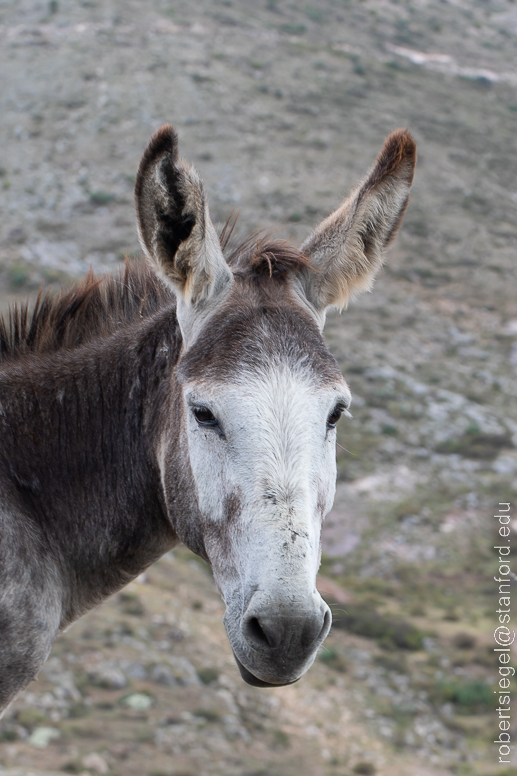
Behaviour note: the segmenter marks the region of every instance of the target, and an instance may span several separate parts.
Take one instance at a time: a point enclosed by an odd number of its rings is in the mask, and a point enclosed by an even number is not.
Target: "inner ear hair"
[[[140,162],[135,183],[135,202],[140,238],[147,253],[151,255],[156,222],[155,182],[153,180],[156,167],[159,161],[167,160],[170,167],[174,168],[178,161],[178,138],[171,124],[165,124],[154,134],[145,150]]]
[[[195,306],[215,298],[232,279],[231,273],[224,259],[219,241],[210,217],[202,182],[192,166],[178,159],[178,138],[172,126],[168,124],[160,128],[153,137],[143,155],[138,172],[135,187],[135,198],[139,231],[142,247],[158,272],[188,306]]]
[[[162,263],[166,263],[175,257],[180,244],[189,238],[196,223],[195,213],[186,212],[186,197],[182,187],[183,173],[176,165],[172,164],[169,157],[165,157],[158,165],[156,171],[157,182],[164,189],[166,206],[157,211],[156,249],[159,253]]]
[[[147,255],[163,272],[170,279],[182,283],[186,282],[186,276],[174,262],[180,244],[189,238],[196,223],[196,216],[194,212],[186,212],[187,196],[185,189],[185,166],[179,164],[177,135],[171,124],[165,124],[153,136],[144,153],[139,166],[135,187],[135,199],[138,223],[141,241]]]

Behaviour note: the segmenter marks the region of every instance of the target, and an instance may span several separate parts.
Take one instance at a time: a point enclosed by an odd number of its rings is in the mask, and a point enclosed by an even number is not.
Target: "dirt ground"
[[[493,516],[499,502],[516,503],[517,479],[517,218],[517,4],[511,0],[258,0],[148,0],[0,0],[0,306],[79,279],[91,265],[97,273],[115,269],[127,254],[139,256],[132,201],[137,162],[152,132],[166,120],[177,126],[181,154],[194,163],[206,184],[214,220],[222,224],[232,210],[239,210],[238,236],[262,227],[299,244],[365,174],[391,129],[408,126],[417,141],[420,158],[404,226],[373,291],[327,321],[327,337],[353,393],[353,418],[339,426],[337,501],[325,524],[322,590],[334,607],[336,624],[316,665],[298,685],[269,692],[246,687],[238,677],[221,621],[223,609],[206,566],[184,550],[166,557],[130,588],[83,619],[58,641],[48,666],[0,722],[0,775],[47,776],[58,772],[136,776],[289,776],[347,776],[376,773],[380,776],[516,776],[516,765],[501,771],[493,743],[496,721],[492,700],[497,671],[490,641],[497,614]]]

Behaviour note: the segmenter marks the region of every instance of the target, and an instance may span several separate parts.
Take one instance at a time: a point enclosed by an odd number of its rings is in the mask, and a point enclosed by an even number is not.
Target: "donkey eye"
[[[338,422],[346,408],[343,404],[338,404],[334,409],[328,417],[327,422],[327,428],[335,428]]]
[[[218,421],[210,410],[205,407],[194,407],[193,412],[194,416],[199,425],[206,426],[211,426],[213,427],[218,425]]]

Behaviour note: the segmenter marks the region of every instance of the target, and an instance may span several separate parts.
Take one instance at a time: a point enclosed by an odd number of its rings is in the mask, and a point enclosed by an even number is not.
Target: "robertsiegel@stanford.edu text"
[[[510,555],[511,551],[510,540],[510,503],[499,503],[499,514],[494,516],[499,522],[499,535],[503,543],[494,547],[498,554],[499,567],[498,575],[493,578],[499,584],[498,593],[498,607],[496,611],[499,623],[494,632],[494,638],[496,646],[494,650],[498,658],[499,688],[493,692],[498,696],[498,711],[499,737],[493,742],[499,745],[499,763],[510,764],[511,740],[510,730],[511,724],[511,699],[510,690],[511,678],[515,673],[515,668],[509,665],[511,661],[511,648],[516,636],[515,631],[510,629],[511,617],[511,578]]]

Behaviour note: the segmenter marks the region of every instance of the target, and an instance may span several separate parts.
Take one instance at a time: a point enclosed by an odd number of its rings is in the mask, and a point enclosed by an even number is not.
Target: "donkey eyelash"
[[[344,415],[347,417],[352,417],[351,413],[347,409],[346,405],[339,403],[341,404],[337,404],[327,417],[327,427],[330,429],[336,428],[338,422],[340,418]]]
[[[335,428],[339,420],[342,416],[349,418],[353,417],[349,410],[347,405],[343,403],[338,403],[328,416],[327,419],[327,424],[329,428]]]

